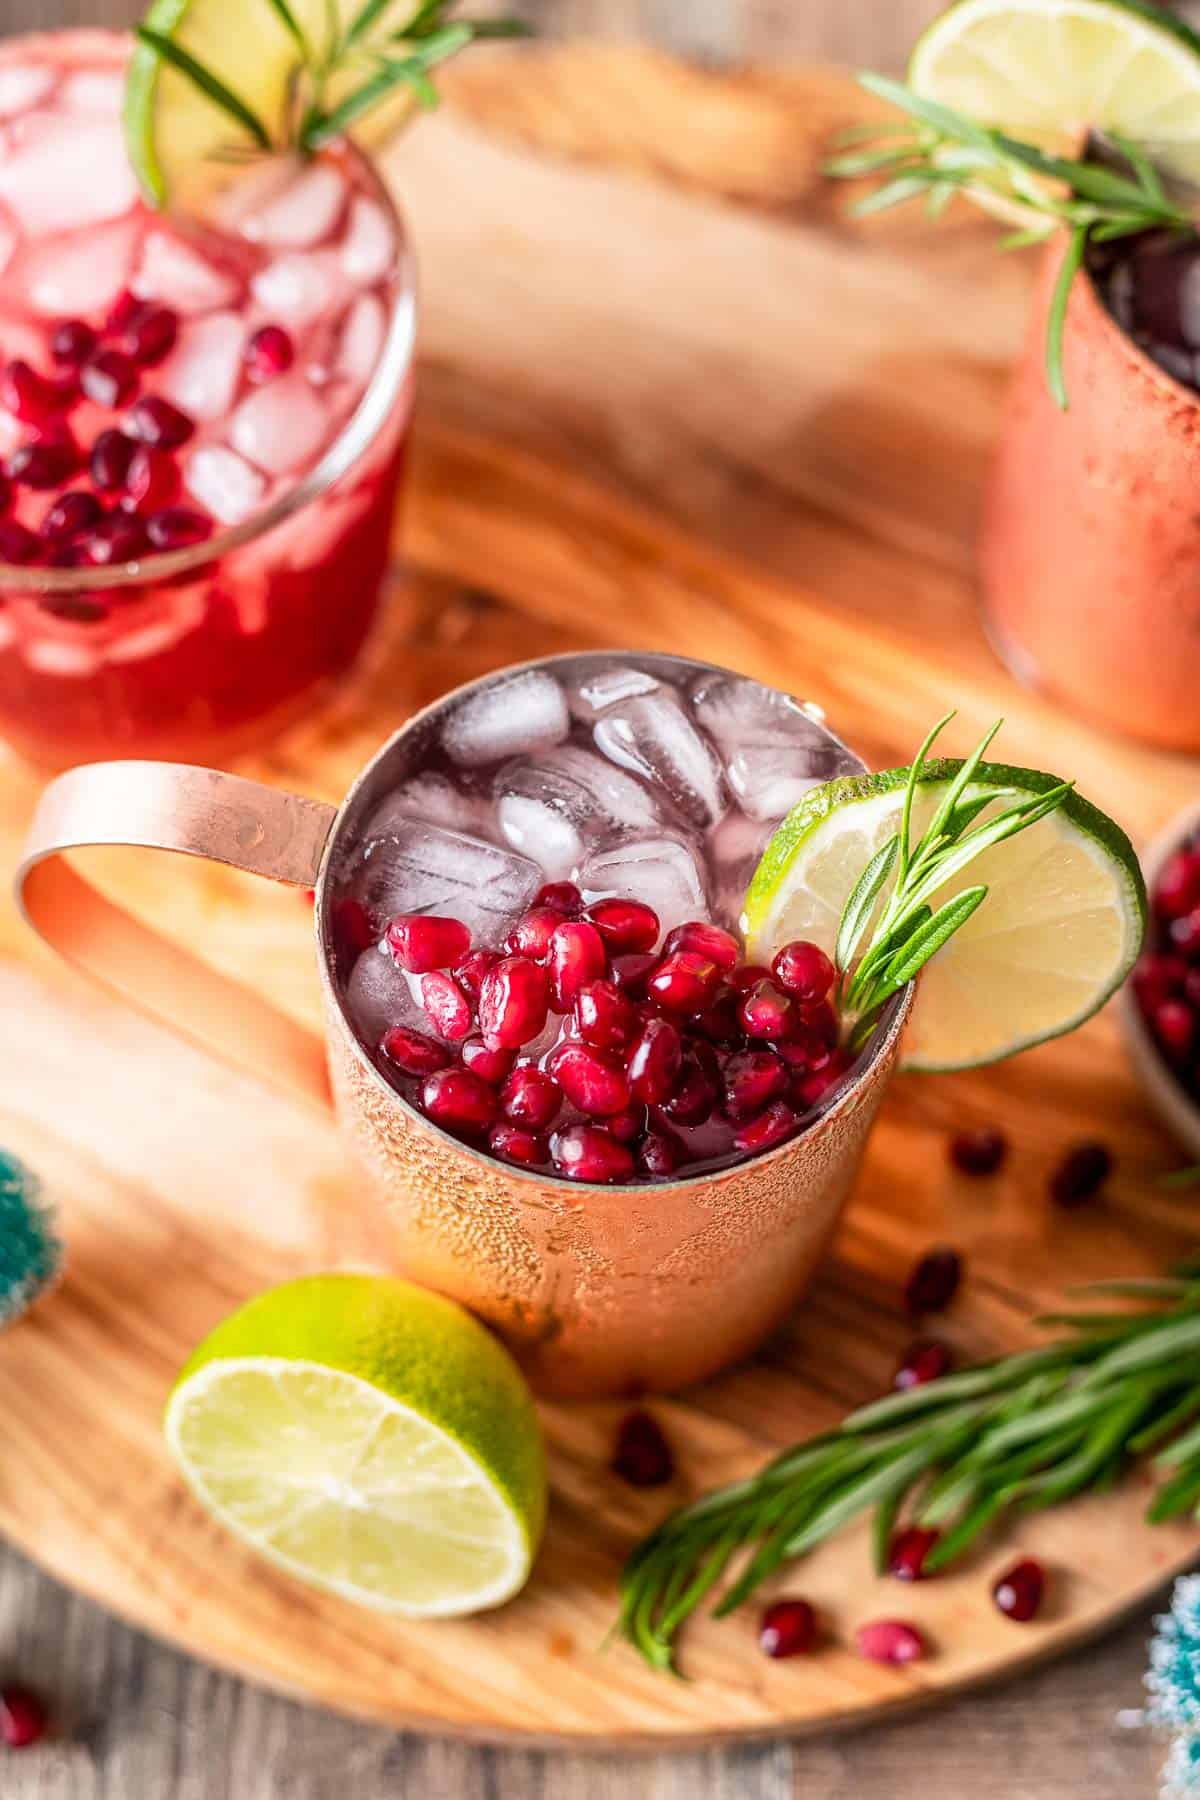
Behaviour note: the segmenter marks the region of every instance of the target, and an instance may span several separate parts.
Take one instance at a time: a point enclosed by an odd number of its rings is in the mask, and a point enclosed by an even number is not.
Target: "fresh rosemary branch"
[[[1126,163],[1126,171],[1048,153],[1036,145],[988,127],[944,105],[923,98],[902,84],[867,72],[858,78],[869,92],[899,108],[912,124],[883,124],[855,130],[861,147],[828,162],[827,173],[839,177],[876,176],[883,183],[853,209],[861,216],[921,197],[935,215],[959,192],[1020,220],[1020,227],[1003,241],[1006,248],[1041,241],[1060,228],[1069,232],[1068,246],[1051,304],[1047,330],[1046,363],[1048,384],[1060,408],[1067,405],[1062,353],[1064,323],[1070,288],[1090,245],[1157,228],[1189,233],[1196,228],[1190,214],[1170,198],[1151,162],[1137,146],[1115,136],[1112,141]]]
[[[1043,1349],[1015,1354],[883,1399],[851,1415],[840,1427],[787,1450],[755,1477],[715,1490],[671,1515],[633,1552],[623,1574],[619,1630],[653,1667],[674,1670],[676,1640],[682,1626],[741,1557],[740,1570],[713,1610],[720,1618],[750,1597],[765,1578],[871,1510],[876,1570],[884,1571],[894,1529],[902,1517],[942,1532],[923,1565],[930,1574],[958,1560],[986,1529],[1011,1511],[1037,1511],[1113,1484],[1131,1459],[1151,1454],[1163,1480],[1147,1512],[1151,1523],[1200,1512],[1200,1273],[1163,1280],[1101,1283],[1086,1291],[1143,1302],[1145,1311],[1060,1315],[1042,1322],[1069,1326],[1069,1336]]]
[[[933,902],[946,883],[962,874],[980,854],[1053,814],[1072,790],[1074,783],[1060,782],[1043,793],[1025,796],[979,824],[974,823],[988,806],[1012,796],[1016,790],[975,784],[983,757],[1003,722],[998,720],[957,770],[920,840],[911,842],[913,804],[936,739],[954,715],[950,713],[931,729],[909,770],[899,829],[871,858],[845,905],[835,947],[841,1015],[849,1022],[849,1047],[859,1049],[873,1030],[885,1005],[968,920],[987,897],[986,885],[968,886],[935,908]],[[890,894],[880,903],[889,879],[894,877]]]

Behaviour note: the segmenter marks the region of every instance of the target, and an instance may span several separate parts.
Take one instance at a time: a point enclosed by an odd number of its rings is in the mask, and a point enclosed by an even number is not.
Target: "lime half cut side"
[[[1123,137],[1143,147],[1165,171],[1194,184],[1200,183],[1200,37],[1155,7],[1118,0],[957,0],[919,38],[908,67],[909,84],[916,92],[993,126],[1061,151],[1078,151],[1089,129]]]
[[[952,1071],[992,1062],[1071,1030],[1102,1006],[1128,974],[1141,946],[1146,908],[1144,884],[1133,847],[1115,822],[1073,793],[1055,813],[983,855],[937,893],[936,904],[969,886],[985,884],[990,892],[983,904],[923,969],[902,1052],[904,1068]],[[748,956],[767,964],[781,945],[794,938],[814,940],[832,955],[844,904],[872,854],[899,828],[908,770],[902,769],[835,781],[811,792],[784,822],[768,847],[747,895],[745,914]],[[980,815],[978,824],[1023,796],[1040,794],[1059,784],[1053,775],[983,763],[969,792],[1004,790]],[[915,796],[912,830],[915,843],[961,763],[944,760],[930,763]]]
[[[357,1604],[411,1617],[456,1616],[500,1605],[526,1581],[541,1534],[546,1501],[542,1440],[531,1397],[515,1364],[490,1332],[454,1303],[404,1282],[373,1276],[325,1275],[288,1283],[259,1297],[217,1328],[189,1361],[167,1405],[165,1428],[169,1449],[197,1498],[222,1524],[287,1573]]]

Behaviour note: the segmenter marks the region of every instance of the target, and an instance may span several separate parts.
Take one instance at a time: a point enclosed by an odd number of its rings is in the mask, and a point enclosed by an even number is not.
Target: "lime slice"
[[[907,78],[914,91],[992,125],[1061,150],[1077,149],[1089,128],[1120,135],[1146,148],[1164,170],[1193,182],[1200,181],[1200,37],[1158,9],[1124,0],[958,0],[925,31],[912,54]]]
[[[518,1591],[527,1578],[543,1527],[546,1497],[542,1440],[531,1396],[515,1364],[495,1338],[460,1306],[411,1284],[378,1276],[330,1274],[297,1280],[266,1292],[221,1324],[193,1354],[167,1404],[165,1428],[169,1449],[199,1500],[221,1523],[291,1575],[365,1606],[412,1617],[453,1616],[499,1605]]]
[[[902,1057],[906,1069],[949,1070],[991,1062],[1071,1030],[1097,1010],[1123,981],[1138,953],[1145,924],[1145,890],[1135,852],[1118,825],[1073,793],[1056,812],[981,856],[937,893],[937,903],[978,882],[990,889],[985,901],[922,971]],[[898,829],[908,771],[899,769],[869,776],[840,779],[813,791],[786,819],[768,846],[748,892],[744,918],[750,961],[767,963],[782,944],[794,938],[813,940],[832,955],[844,904],[872,854]],[[1002,765],[982,764],[968,794],[1001,787],[1006,796],[980,812],[980,824],[1020,796],[1041,794],[1057,784],[1057,777]],[[932,761],[918,787],[913,810],[913,841],[928,823],[960,762]]]

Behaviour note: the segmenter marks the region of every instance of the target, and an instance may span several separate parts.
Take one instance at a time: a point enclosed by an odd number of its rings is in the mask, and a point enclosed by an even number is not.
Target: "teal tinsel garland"
[[[43,1199],[40,1182],[26,1166],[10,1154],[0,1150],[0,1326],[13,1320],[58,1275],[62,1259],[62,1245],[55,1231],[50,1208]]]

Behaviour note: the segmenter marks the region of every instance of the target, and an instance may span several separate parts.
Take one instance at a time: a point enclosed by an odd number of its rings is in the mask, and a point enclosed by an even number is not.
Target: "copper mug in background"
[[[362,771],[339,809],[212,769],[153,762],[96,763],[63,773],[43,793],[17,876],[18,898],[30,922],[60,953],[143,1010],[189,1023],[188,1035],[233,1064],[324,1107],[332,1097],[345,1141],[363,1175],[363,1202],[372,1241],[389,1267],[464,1303],[499,1331],[542,1393],[589,1396],[675,1389],[699,1380],[751,1351],[797,1303],[827,1247],[860,1164],[868,1132],[894,1067],[910,995],[900,995],[853,1078],[825,1113],[796,1138],[746,1163],[682,1180],[612,1188],[577,1183],[501,1163],[444,1132],[410,1105],[381,1075],[353,1030],[337,988],[331,910],[338,862],[377,802],[420,762],[423,745],[463,688],[409,719]],[[255,994],[136,921],[91,887],[65,856],[76,849],[113,845],[155,848],[206,858],[315,892],[316,951],[325,1012],[325,1043]]]

